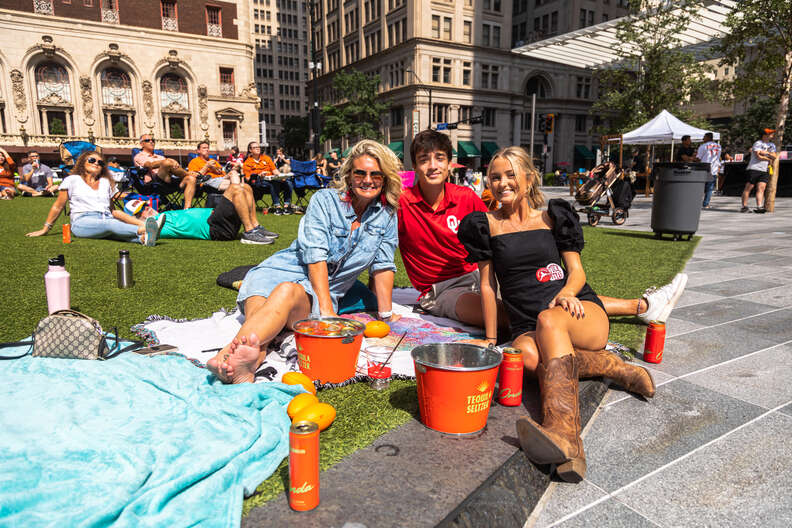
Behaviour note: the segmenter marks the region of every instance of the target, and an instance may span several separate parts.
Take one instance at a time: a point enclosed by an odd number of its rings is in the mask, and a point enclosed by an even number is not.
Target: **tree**
[[[713,68],[704,63],[690,50],[685,48],[680,36],[689,25],[702,0],[682,0],[671,2],[652,0],[631,0],[629,4],[629,16],[618,24],[616,36],[619,42],[615,48],[620,60],[613,67],[600,70],[597,75],[603,94],[592,107],[593,114],[610,117],[608,128],[599,131],[606,133],[620,133],[639,126],[665,109],[686,121],[707,127],[706,122],[695,116],[685,107],[692,98],[710,98],[711,85],[705,74]]]
[[[54,116],[49,122],[49,133],[53,135],[66,135],[66,130],[64,122],[60,119]]]
[[[745,104],[749,109],[758,105],[772,103],[774,111],[773,128],[778,130],[776,135],[777,147],[783,143],[785,123],[789,110],[790,90],[792,86],[792,4],[787,0],[744,0],[727,17],[724,24],[728,30],[716,48],[716,53],[722,57],[721,64],[735,67],[735,80],[723,84],[725,98]],[[767,120],[755,123],[754,135],[769,124]],[[762,112],[757,112],[757,117],[765,118]]]
[[[123,122],[117,121],[113,126],[113,137],[127,137],[129,136],[127,127]]]
[[[175,139],[185,139],[184,131],[182,127],[179,123],[174,121],[170,125],[170,138]]]
[[[357,70],[352,69],[338,72],[333,79],[333,88],[340,101],[337,105],[327,104],[321,110],[323,121],[323,131],[320,139],[324,142],[328,140],[346,138],[382,140],[380,125],[382,115],[388,110],[390,103],[378,100],[378,87],[381,81],[379,75],[368,76]]]
[[[736,70],[734,80],[724,86],[727,96],[747,107],[743,122],[753,117],[758,119],[747,123],[754,128],[754,138],[758,135],[760,129],[767,127],[767,109],[772,110],[774,127],[777,131],[775,138],[776,146],[779,150],[784,141],[785,126],[789,113],[789,101],[792,88],[792,4],[787,0],[744,0],[727,17],[724,24],[729,30],[715,50],[722,56],[721,65],[732,65]],[[768,212],[773,212],[778,172],[778,161],[766,189],[766,205]]]
[[[298,153],[304,154],[306,144],[310,137],[307,117],[288,117],[283,121],[283,125],[279,137],[279,142],[290,154],[294,155]]]

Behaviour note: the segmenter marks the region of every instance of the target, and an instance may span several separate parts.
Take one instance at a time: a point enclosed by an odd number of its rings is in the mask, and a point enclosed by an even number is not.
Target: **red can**
[[[63,243],[71,243],[71,235],[70,224],[67,223],[62,225],[62,237]]]
[[[517,406],[521,404],[522,400],[523,370],[522,352],[518,349],[510,347],[506,347],[502,349],[503,353],[503,358],[500,365],[499,376],[499,382],[498,403],[505,406]]]
[[[645,340],[643,356],[644,361],[652,363],[661,363],[663,354],[666,331],[665,323],[657,321],[651,321],[647,329]]]
[[[316,423],[308,421],[302,421],[293,423],[290,429],[289,478],[290,484],[289,503],[291,508],[296,511],[306,511],[314,509],[320,503],[319,480],[319,429]]]

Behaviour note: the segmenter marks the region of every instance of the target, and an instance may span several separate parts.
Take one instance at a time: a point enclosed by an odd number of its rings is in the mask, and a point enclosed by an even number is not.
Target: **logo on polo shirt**
[[[447,217],[447,225],[450,230],[455,233],[459,232],[458,231],[459,223],[460,223],[456,216],[452,215],[451,215]]]
[[[546,267],[540,268],[536,271],[536,277],[538,281],[542,283],[547,282],[551,280],[559,280],[564,278],[564,271],[558,264],[554,263],[549,263]]]

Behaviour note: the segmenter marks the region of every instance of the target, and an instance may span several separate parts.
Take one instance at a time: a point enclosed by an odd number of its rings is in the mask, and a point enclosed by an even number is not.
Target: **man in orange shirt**
[[[209,146],[208,142],[202,141],[197,145],[197,157],[191,160],[187,168],[188,171],[197,173],[199,180],[204,184],[217,190],[223,192],[229,187],[235,178],[238,182],[239,175],[236,170],[231,170],[227,175],[218,161],[209,157]]]
[[[259,143],[254,141],[248,144],[248,156],[243,165],[243,172],[245,181],[249,183],[251,178],[257,176],[272,176],[280,174],[280,172],[271,158],[262,152]],[[282,207],[280,203],[280,191],[282,186],[287,187],[290,196],[291,188],[287,182],[269,181],[269,188],[272,199],[273,208],[271,212],[276,215],[291,214],[292,212],[290,202],[287,201],[286,208]]]
[[[148,182],[155,177],[166,183],[171,183],[171,177],[174,176],[180,179],[178,186],[184,190],[184,209],[190,209],[195,193],[197,184],[195,174],[189,173],[180,167],[177,161],[160,155],[155,153],[155,141],[151,134],[143,134],[140,139],[141,150],[134,158],[133,162],[138,167],[146,169],[147,173],[144,177],[144,182]]]

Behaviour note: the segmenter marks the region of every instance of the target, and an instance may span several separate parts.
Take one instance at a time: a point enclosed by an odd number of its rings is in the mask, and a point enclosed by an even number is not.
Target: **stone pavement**
[[[575,526],[792,526],[792,438],[792,270],[792,199],[777,199],[775,214],[739,214],[739,197],[714,196],[711,209],[702,211],[698,232],[703,237],[686,268],[689,278],[687,288],[668,322],[663,363],[650,367],[658,387],[656,397],[647,403],[618,390],[611,390],[583,432],[588,462],[588,475],[579,485],[553,482],[526,523],[526,527]],[[650,231],[651,198],[639,197],[635,199],[628,221],[618,229]],[[570,196],[556,188],[548,192],[548,197]],[[602,218],[601,227],[614,227],[608,218]]]

